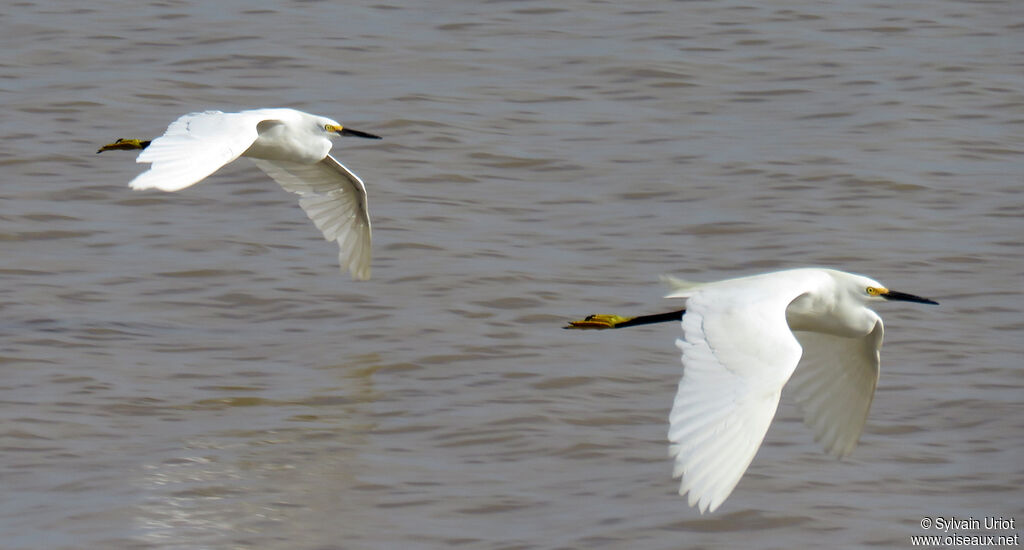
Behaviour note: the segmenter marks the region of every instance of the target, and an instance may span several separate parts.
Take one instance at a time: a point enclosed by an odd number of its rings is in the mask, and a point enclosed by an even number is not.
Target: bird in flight
[[[360,178],[329,154],[334,136],[351,136],[370,139],[381,139],[375,135],[347,128],[332,119],[286,108],[265,108],[232,113],[209,111],[186,114],[170,124],[163,135],[152,140],[121,139],[101,147],[96,153],[113,150],[142,150],[135,162],[150,164],[150,168],[130,181],[131,189],[157,189],[172,192],[194,185],[241,156],[252,158],[256,165],[288,191],[299,195],[299,204],[327,240],[338,242],[340,269],[349,271],[354,280],[365,280],[370,278],[371,230],[365,186]]]
[[[716,510],[732,492],[753,459],[776,412],[783,386],[788,382],[802,410],[805,422],[828,452],[841,458],[849,454],[857,443],[868,414],[879,375],[879,353],[883,338],[883,320],[866,305],[873,302],[896,301],[937,304],[934,300],[892,290],[867,277],[825,268],[801,268],[705,283],[666,278],[672,289],[667,298],[685,299],[684,309],[660,314],[632,317],[604,314],[592,315],[563,327],[570,329],[610,329],[681,320],[683,337],[675,342],[682,354],[683,373],[669,418],[670,456],[674,458],[673,478],[681,478],[679,495],[688,494],[688,505],[698,507],[701,513]]]

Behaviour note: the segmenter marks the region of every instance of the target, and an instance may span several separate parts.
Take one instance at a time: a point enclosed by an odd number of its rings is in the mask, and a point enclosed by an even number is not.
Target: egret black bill
[[[890,301],[902,301],[927,304],[938,305],[936,301],[911,294],[889,290],[878,295]]]
[[[342,128],[338,133],[339,135],[344,136],[350,136],[363,138],[368,139],[382,139],[381,137],[376,135],[347,128]]]

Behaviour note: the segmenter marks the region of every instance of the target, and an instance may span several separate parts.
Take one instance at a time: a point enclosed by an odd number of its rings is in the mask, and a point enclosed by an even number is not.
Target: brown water
[[[398,2],[35,2],[12,3],[2,13],[0,240],[0,547],[7,549],[133,548],[406,549],[909,547],[923,516],[1024,517],[1022,319],[1024,280],[1024,5],[1018,1],[492,2],[441,0],[408,7]],[[673,324],[612,333],[562,332],[563,321],[592,312],[654,312],[666,309],[656,278],[663,273],[708,280],[803,265],[825,265],[875,276],[895,288],[939,299],[941,307],[879,304],[888,328],[879,389],[859,448],[844,462],[823,455],[787,399],[748,473],[718,513],[702,517],[677,497],[664,435],[680,369]],[[337,156],[366,180],[375,227],[374,279],[357,285],[338,272],[334,245],[323,241],[290,196],[244,160],[182,193],[131,192],[126,185],[140,170],[130,153],[93,154],[112,138],[158,136],[170,121],[191,110],[288,106],[334,117],[385,141],[344,140]]]

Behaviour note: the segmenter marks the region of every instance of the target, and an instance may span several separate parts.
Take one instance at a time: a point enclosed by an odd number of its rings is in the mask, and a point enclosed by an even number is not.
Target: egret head
[[[874,281],[868,280],[864,286],[862,291],[868,301],[902,301],[929,304],[937,305],[938,302],[912,294],[891,290]]]
[[[326,118],[321,118],[319,122],[320,128],[330,136],[328,137],[341,136],[351,136],[369,139],[381,139],[380,137],[375,135],[348,128],[337,122]]]
[[[911,294],[891,290],[879,282],[864,276],[841,272],[834,272],[838,283],[857,300],[864,302],[891,301],[903,301],[930,304],[938,304],[935,301]]]

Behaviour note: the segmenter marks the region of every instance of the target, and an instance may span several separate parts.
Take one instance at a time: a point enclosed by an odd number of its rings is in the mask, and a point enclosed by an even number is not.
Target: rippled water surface
[[[1024,9],[1019,1],[669,1],[153,2],[14,2],[1,14],[0,165],[0,547],[7,549],[133,548],[408,549],[908,547],[924,516],[1024,517],[1022,322],[1024,279]],[[664,311],[659,274],[714,279],[802,265],[825,265],[872,275],[895,288],[937,298],[943,305],[879,304],[887,325],[882,378],[861,444],[846,461],[822,454],[787,399],[745,478],[718,513],[701,516],[678,497],[667,454],[667,416],[681,371],[672,324],[607,333],[561,331],[562,322],[587,313]],[[334,244],[324,242],[289,195],[244,159],[182,193],[131,192],[126,183],[141,170],[130,153],[93,154],[98,145],[118,137],[153,137],[181,113],[211,108],[236,109],[290,105],[385,137],[384,141],[342,140],[336,154],[368,184],[375,231],[374,279],[356,284],[338,271]]]

